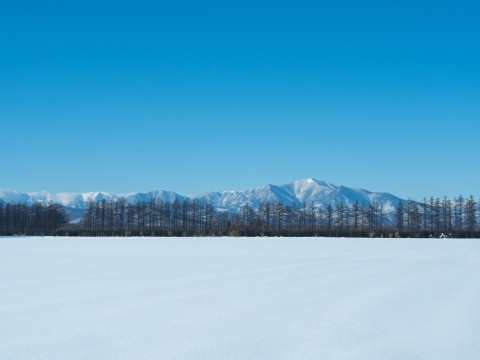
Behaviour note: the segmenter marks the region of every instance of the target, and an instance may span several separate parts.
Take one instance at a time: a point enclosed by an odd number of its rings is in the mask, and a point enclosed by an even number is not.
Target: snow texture
[[[423,239],[223,238],[0,238],[0,360],[109,359],[180,359],[184,360],[245,359],[353,359],[358,360],[411,359],[480,359],[480,240]]]

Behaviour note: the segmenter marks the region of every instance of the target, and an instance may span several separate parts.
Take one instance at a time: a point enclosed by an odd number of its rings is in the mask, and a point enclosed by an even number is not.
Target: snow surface
[[[432,239],[425,240],[411,239],[236,238],[0,238],[0,359],[209,359],[357,359],[480,359],[480,240]]]

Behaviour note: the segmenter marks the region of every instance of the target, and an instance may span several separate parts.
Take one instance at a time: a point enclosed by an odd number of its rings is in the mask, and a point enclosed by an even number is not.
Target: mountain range
[[[194,199],[210,203],[219,210],[239,211],[246,203],[257,209],[262,201],[281,202],[287,205],[300,205],[313,202],[317,206],[326,206],[329,202],[333,205],[343,201],[348,205],[358,201],[363,204],[368,204],[375,202],[383,204],[383,208],[386,213],[392,212],[401,199],[389,193],[377,192],[371,192],[366,190],[334,185],[330,183],[311,178],[309,179],[299,180],[283,185],[267,185],[243,191],[230,191],[210,192],[195,196],[184,196],[171,191],[152,191],[143,193],[115,194],[103,192],[69,193],[65,192],[59,193],[51,193],[46,191],[26,193],[14,190],[8,190],[0,189],[0,201],[7,203],[24,203],[31,204],[37,202],[49,202],[61,204],[71,211],[79,213],[86,209],[89,200],[115,200],[123,196],[130,203],[136,203],[153,199],[167,201]]]

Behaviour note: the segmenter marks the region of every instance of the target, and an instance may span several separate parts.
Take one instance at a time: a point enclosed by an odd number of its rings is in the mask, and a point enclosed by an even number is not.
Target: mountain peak
[[[293,181],[293,184],[307,186],[322,186],[332,188],[336,188],[338,187],[332,184],[331,183],[316,179],[317,178],[308,178],[306,179],[297,180]]]
[[[306,184],[310,185],[311,184],[315,184],[319,182],[315,179],[313,178],[308,178],[306,179],[302,179],[293,181],[293,183],[300,184]]]

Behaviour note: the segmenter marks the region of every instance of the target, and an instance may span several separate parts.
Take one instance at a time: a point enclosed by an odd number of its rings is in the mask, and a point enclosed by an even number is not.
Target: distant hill
[[[242,191],[230,191],[210,192],[196,196],[184,196],[171,191],[153,191],[142,193],[114,194],[107,192],[68,193],[51,193],[46,191],[27,193],[14,190],[8,190],[0,189],[0,201],[7,203],[22,203],[49,202],[61,204],[74,213],[82,213],[87,207],[88,201],[95,200],[116,200],[123,196],[128,203],[136,203],[153,199],[167,201],[194,199],[211,203],[216,209],[221,210],[237,211],[247,204],[257,208],[261,202],[267,201],[274,202],[281,202],[287,205],[301,205],[305,203],[313,203],[317,206],[325,206],[329,203],[336,204],[342,201],[349,205],[357,201],[365,205],[375,202],[382,204],[385,213],[391,213],[401,199],[389,193],[373,192],[362,189],[349,188],[344,186],[338,186],[322,181],[311,178],[309,179],[299,180],[283,185],[267,185]]]

